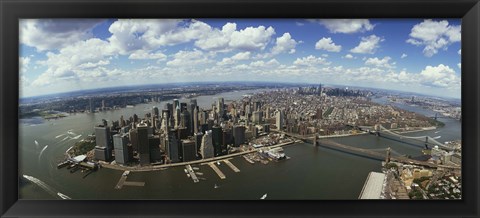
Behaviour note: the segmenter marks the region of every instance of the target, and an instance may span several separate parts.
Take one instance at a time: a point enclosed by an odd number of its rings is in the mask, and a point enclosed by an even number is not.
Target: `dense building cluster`
[[[220,156],[227,154],[231,151],[238,151],[239,147],[258,137],[261,132],[269,132],[269,124],[264,124],[263,113],[259,102],[251,103],[247,102],[242,109],[236,109],[233,104],[226,105],[223,98],[219,98],[210,109],[199,108],[196,99],[192,99],[187,103],[174,99],[171,103],[167,103],[164,109],[153,107],[151,113],[147,113],[143,119],[135,115],[126,119],[122,116],[119,121],[113,121],[110,126],[104,119],[102,124],[95,126],[96,146],[94,150],[95,160],[110,161],[114,159],[117,164],[134,164],[138,163],[141,165],[184,162]]]

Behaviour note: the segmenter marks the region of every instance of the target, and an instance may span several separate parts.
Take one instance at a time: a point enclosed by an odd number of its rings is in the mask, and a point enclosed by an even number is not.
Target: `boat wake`
[[[37,149],[39,148],[39,144],[37,140],[34,141]]]
[[[40,151],[38,159],[39,163],[40,161],[40,160],[44,151],[47,149],[48,145],[47,145]]]
[[[442,137],[440,136],[435,136],[437,137],[433,137],[433,139],[438,139]]]
[[[47,184],[40,180],[34,177],[33,176],[23,175],[24,178],[33,183],[37,185],[41,188],[45,190],[48,193],[53,196],[58,196],[56,191],[51,187],[47,185]]]
[[[57,136],[54,138],[58,138],[64,136],[66,134],[62,134]]]

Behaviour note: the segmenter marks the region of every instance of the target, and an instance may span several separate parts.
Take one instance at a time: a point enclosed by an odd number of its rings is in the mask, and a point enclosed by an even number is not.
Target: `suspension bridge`
[[[388,138],[390,138],[387,136],[394,137],[390,139],[398,140],[402,140],[401,142],[403,142],[408,143],[404,141],[405,139],[409,139],[418,142],[424,143],[427,148],[430,145],[437,146],[442,149],[449,151],[453,151],[454,149],[440,142],[429,136],[410,136],[402,135],[388,129],[387,129],[381,125],[379,125],[379,127],[376,132],[378,136]]]
[[[438,165],[433,163],[411,159],[396,151],[390,148],[367,149],[367,148],[356,147],[339,143],[328,139],[320,139],[315,135],[303,136],[296,134],[281,132],[291,137],[302,140],[305,142],[313,144],[315,146],[319,146],[326,147],[332,149],[370,158],[387,162],[393,161],[402,163],[406,164],[410,164],[433,168],[443,167],[444,168],[460,168],[455,166]]]

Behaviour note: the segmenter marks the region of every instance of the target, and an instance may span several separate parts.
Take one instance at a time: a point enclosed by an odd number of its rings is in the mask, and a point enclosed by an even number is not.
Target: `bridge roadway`
[[[335,142],[331,140],[325,139],[317,139],[317,144],[334,149],[341,150],[352,153],[367,156],[376,159],[381,160],[385,160],[386,153],[381,153],[370,150],[351,146]],[[400,163],[417,165],[432,168],[438,168],[438,167],[454,169],[460,169],[460,167],[455,166],[439,165],[432,163],[421,161],[416,160],[405,157],[398,156],[396,157],[390,157],[390,161],[400,162]],[[281,132],[287,135],[304,141],[308,143],[313,143],[313,136],[307,137],[289,133]]]

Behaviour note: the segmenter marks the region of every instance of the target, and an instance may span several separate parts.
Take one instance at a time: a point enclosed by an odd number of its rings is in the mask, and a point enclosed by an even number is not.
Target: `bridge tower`
[[[387,165],[390,161],[390,157],[391,153],[390,151],[391,149],[389,146],[386,151],[386,155],[385,162]]]

